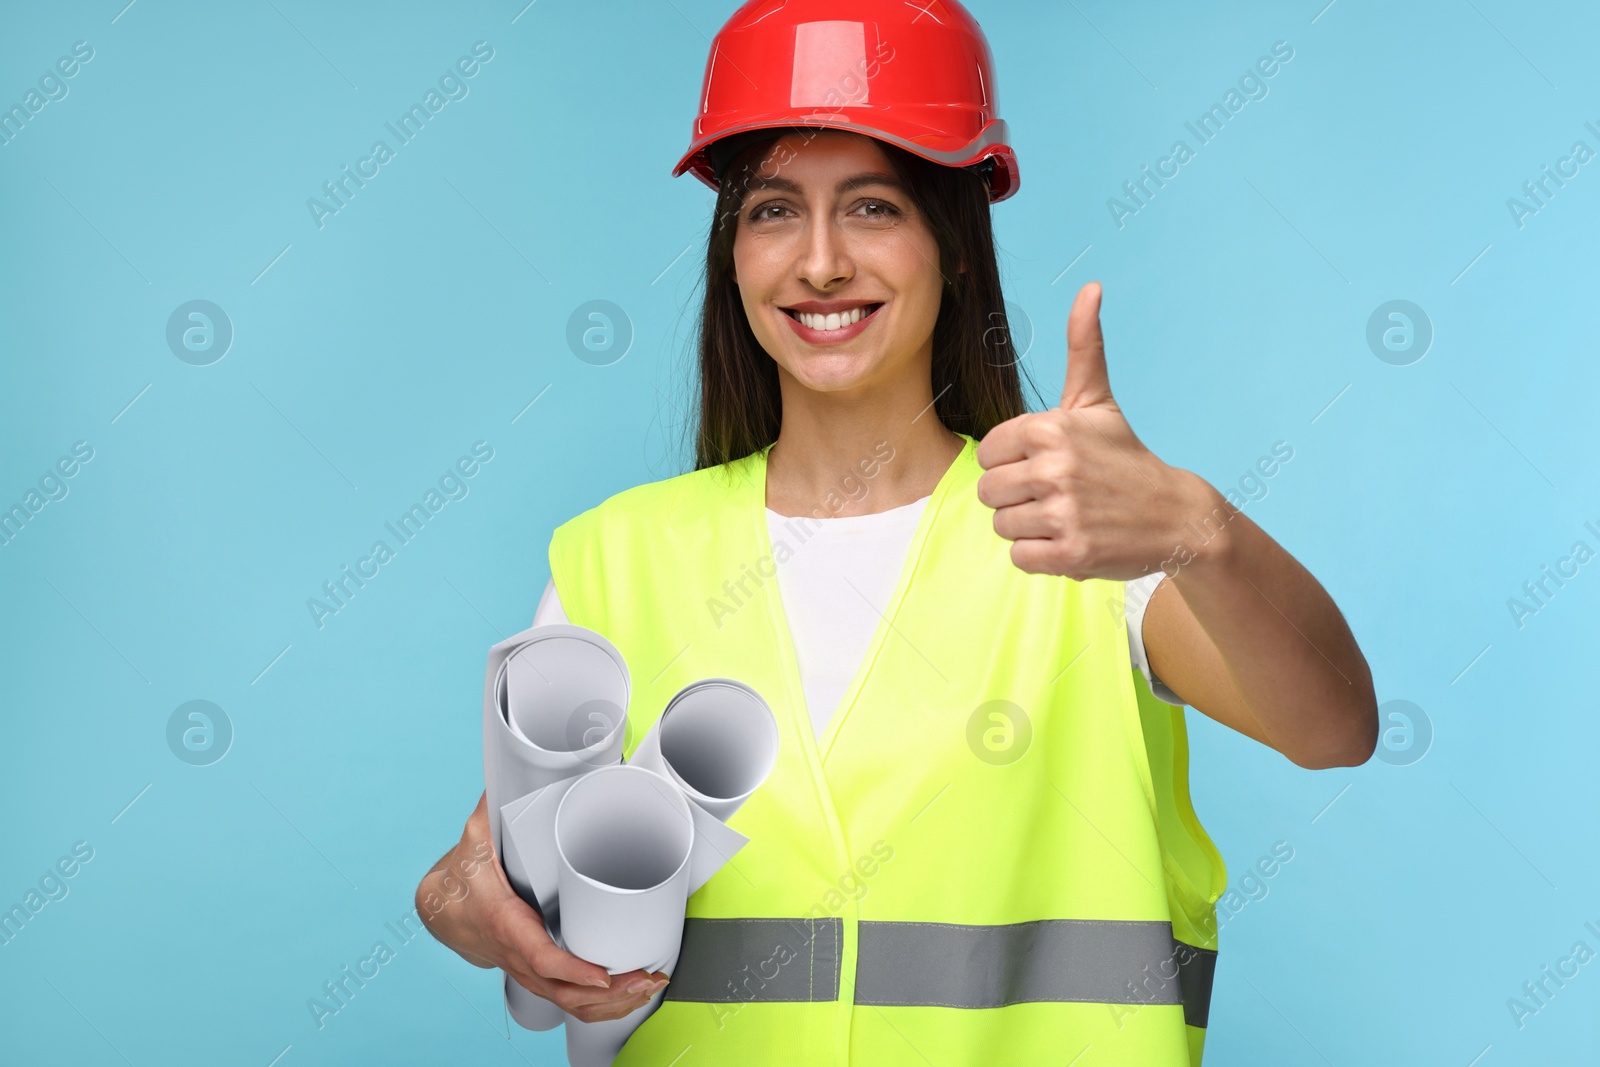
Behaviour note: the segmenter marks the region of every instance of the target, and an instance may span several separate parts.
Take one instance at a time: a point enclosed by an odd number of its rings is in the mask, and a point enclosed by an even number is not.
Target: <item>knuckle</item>
[[[1058,454],[1051,453],[1037,457],[1033,465],[1032,475],[1036,490],[1046,492],[1059,491],[1064,479],[1064,466]]]
[[[1085,580],[1090,574],[1093,564],[1093,555],[1090,546],[1081,538],[1069,538],[1064,541],[1060,547],[1058,559],[1066,576],[1076,581]]]
[[[531,911],[518,911],[508,916],[508,928],[518,931],[518,941],[526,946],[526,951],[531,955],[536,955],[553,963],[561,960],[568,955],[551,938],[543,916]]]
[[[547,983],[557,983],[565,980],[562,970],[556,961],[537,947],[521,951],[520,958],[525,961],[527,969]]]
[[[1027,419],[1023,425],[1023,435],[1025,443],[1034,448],[1039,448],[1047,445],[1054,439],[1054,420],[1047,417]]]
[[[1038,456],[1033,465],[1033,474],[1034,488],[1037,493],[1048,493],[1059,492],[1067,482],[1070,470],[1068,461],[1065,455],[1059,452],[1051,452]]]

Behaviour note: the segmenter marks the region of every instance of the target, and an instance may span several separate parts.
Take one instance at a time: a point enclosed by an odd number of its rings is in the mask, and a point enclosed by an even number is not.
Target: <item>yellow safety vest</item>
[[[631,677],[628,755],[679,688],[707,676],[735,677],[764,695],[779,722],[780,754],[771,776],[729,821],[750,843],[688,900],[682,953],[662,1003],[626,1043],[614,1067],[781,1064],[1051,1064],[1186,1067],[1200,1064],[1217,947],[1215,904],[1227,884],[1223,861],[1189,805],[1184,709],[1156,701],[1128,655],[1120,582],[1028,574],[1016,567],[977,492],[976,440],[967,441],[925,505],[897,585],[856,676],[820,740],[815,737],[779,592],[765,509],[766,448],[732,463],[630,488],[558,527],[549,546],[552,575],[570,621],[605,634],[626,658]],[[775,551],[805,551],[783,538]]]

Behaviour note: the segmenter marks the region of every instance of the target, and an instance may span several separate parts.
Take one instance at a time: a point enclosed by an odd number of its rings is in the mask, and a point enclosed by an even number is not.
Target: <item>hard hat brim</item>
[[[689,172],[712,190],[721,190],[709,150],[716,143],[748,133],[765,130],[799,128],[833,129],[860,134],[894,145],[933,163],[956,168],[975,166],[987,159],[994,160],[988,178],[990,203],[995,203],[1008,198],[1017,191],[1020,181],[1015,154],[1009,144],[1009,130],[1003,119],[990,120],[972,141],[958,148],[944,149],[920,143],[853,119],[844,112],[824,116],[815,114],[771,116],[753,120],[696,141],[672,169],[673,178]]]

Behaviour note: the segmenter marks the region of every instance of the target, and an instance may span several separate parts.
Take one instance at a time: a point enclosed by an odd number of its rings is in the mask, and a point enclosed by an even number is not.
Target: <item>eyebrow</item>
[[[903,194],[908,193],[905,187],[895,175],[879,172],[868,172],[847,177],[838,182],[835,188],[836,195],[866,186],[879,185],[889,187]],[[754,176],[747,185],[746,195],[765,190],[778,190],[798,194],[802,192],[801,186],[793,180],[779,176],[767,177]]]

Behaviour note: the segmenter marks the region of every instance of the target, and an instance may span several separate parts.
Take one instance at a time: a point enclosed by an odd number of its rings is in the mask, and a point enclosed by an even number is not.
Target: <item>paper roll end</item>
[[[524,988],[508,975],[504,979],[506,1005],[511,1018],[524,1029],[539,1031],[551,1030],[563,1023],[565,1016],[560,1007]]]

